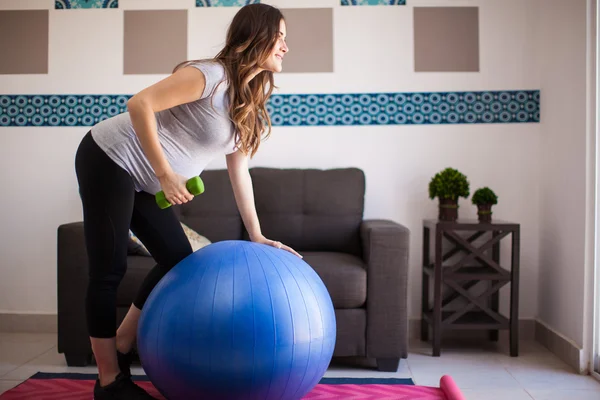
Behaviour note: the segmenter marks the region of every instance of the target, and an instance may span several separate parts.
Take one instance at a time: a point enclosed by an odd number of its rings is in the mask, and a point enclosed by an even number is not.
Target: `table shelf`
[[[466,266],[460,268],[455,271],[442,271],[442,276],[444,280],[460,281],[461,280],[502,280],[511,281],[511,274],[509,270],[502,268],[500,273],[498,270],[488,266]],[[432,264],[423,267],[425,273],[432,277],[434,276],[434,265]]]
[[[451,323],[443,323],[457,311],[442,311],[442,330],[505,330],[510,328],[510,323],[509,319],[503,316],[500,322],[496,320],[486,313],[482,311],[471,311],[466,313]],[[429,311],[424,314],[428,323],[433,323],[433,312]]]

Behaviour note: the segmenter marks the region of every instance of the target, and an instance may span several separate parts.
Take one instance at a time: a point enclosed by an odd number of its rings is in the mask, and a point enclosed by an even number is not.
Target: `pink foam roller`
[[[452,377],[448,375],[444,375],[440,380],[440,387],[445,395],[447,400],[465,400],[465,399]]]

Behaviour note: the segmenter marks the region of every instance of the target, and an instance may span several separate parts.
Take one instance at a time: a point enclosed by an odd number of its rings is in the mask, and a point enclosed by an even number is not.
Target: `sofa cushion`
[[[205,186],[205,192],[195,198],[190,202],[174,207],[181,221],[192,229],[212,242],[216,242],[224,240],[237,240],[242,239],[243,225],[241,217],[238,211],[227,170],[206,170],[202,172],[201,177]]]
[[[303,258],[317,273],[324,283],[331,297],[335,309],[348,309],[361,307],[366,303],[367,281],[366,266],[360,258],[349,254],[330,252],[302,252]]]
[[[151,256],[148,250],[138,237],[129,229],[129,236],[127,254],[130,255]]]
[[[194,252],[198,250],[211,244],[211,242],[205,237],[199,234],[188,226],[181,222],[181,225],[188,240]]]
[[[181,222],[181,225],[188,240],[189,241],[193,251],[196,251],[201,248],[206,246],[211,243],[207,238],[199,234],[188,226]],[[136,255],[141,256],[152,257],[149,251],[146,247],[136,235],[130,230],[129,233],[129,237],[127,255]]]
[[[263,234],[270,239],[278,240],[300,251],[326,251],[347,253],[360,256],[362,252],[360,242],[360,225],[363,217],[365,185],[365,177],[362,170],[354,168],[319,170],[315,169],[292,169],[252,168],[250,172],[252,177],[256,207]]]

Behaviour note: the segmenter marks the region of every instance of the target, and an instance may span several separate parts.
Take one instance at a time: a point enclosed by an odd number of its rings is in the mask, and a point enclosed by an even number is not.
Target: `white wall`
[[[456,167],[469,177],[472,190],[483,185],[492,187],[500,197],[493,216],[521,223],[522,233],[520,318],[533,318],[537,315],[540,218],[563,218],[562,213],[540,212],[540,202],[549,207],[549,198],[539,199],[540,166],[547,166],[541,159],[540,146],[543,136],[540,124],[492,124],[486,125],[462,125],[359,127],[274,128],[273,134],[252,162],[252,166],[298,167],[320,167],[356,166],[363,169],[367,177],[365,218],[391,218],[411,229],[410,286],[410,317],[420,317],[422,218],[437,217],[436,202],[427,198],[427,183],[435,173],[448,166]],[[540,83],[534,23],[541,9],[537,1],[511,0],[462,0],[412,1],[405,7],[338,7],[339,1],[272,1],[279,6],[334,5],[335,74],[281,74],[275,79],[282,93],[539,89]],[[0,182],[4,195],[0,216],[4,226],[0,243],[0,312],[31,313],[56,313],[56,229],[59,224],[82,219],[72,161],[76,147],[87,128],[0,128]],[[0,76],[0,91],[4,93],[135,93],[163,76],[123,76],[121,72],[122,42],[122,13],[98,10],[51,11],[50,16],[50,68],[48,76]],[[412,10],[413,5],[475,5],[480,7],[481,73],[413,73]],[[195,9],[189,11],[189,58],[214,54],[224,35],[224,30],[235,9]],[[563,98],[551,99],[549,93],[542,91],[542,118],[560,118],[563,110],[556,110]],[[475,218],[475,207],[461,198],[460,216]],[[145,2],[120,0],[120,8],[145,7]],[[575,200],[566,200],[559,209],[577,212]],[[564,85],[579,84],[572,73],[565,70]],[[579,170],[564,172],[558,165],[553,171],[566,179]],[[189,7],[192,2],[176,0],[171,7]],[[558,140],[556,148],[573,146],[569,140]],[[224,160],[218,160],[209,168],[224,168]],[[507,312],[507,299],[504,295],[500,309]],[[565,116],[561,127],[573,127]],[[163,2],[151,1],[146,7],[153,8]],[[563,131],[556,127],[554,131],[557,137]]]
[[[540,160],[539,239],[540,243],[539,298],[539,319],[582,349],[584,338],[584,319],[586,190],[586,0],[568,1],[552,0],[543,2],[544,6],[539,9],[539,37],[540,61],[543,66],[540,70],[540,85],[542,93],[542,106],[540,148],[542,156]]]
[[[597,167],[597,140],[598,128],[597,95],[598,57],[597,50],[599,33],[597,21],[598,17],[597,0],[587,0],[587,38],[586,42],[587,48],[587,113],[586,138],[586,211],[586,248],[584,264],[585,272],[584,279],[585,283],[584,298],[583,351],[583,356],[580,362],[580,369],[593,370],[593,360],[597,358],[599,352],[594,349],[594,344],[600,336],[599,332],[594,328],[594,324],[598,318],[595,305],[600,303],[600,296],[595,293],[596,281],[600,282],[596,273],[595,257],[598,240],[594,233],[596,228],[598,216],[596,198],[596,183],[598,178]]]

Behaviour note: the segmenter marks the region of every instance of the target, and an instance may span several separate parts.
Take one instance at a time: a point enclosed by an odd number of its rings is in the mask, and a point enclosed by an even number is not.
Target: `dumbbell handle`
[[[189,192],[195,196],[203,193],[205,189],[203,182],[199,176],[195,176],[186,182],[186,187]],[[161,190],[160,192],[156,193],[155,197],[157,204],[161,209],[165,209],[171,206],[171,203],[167,200],[163,191]]]

